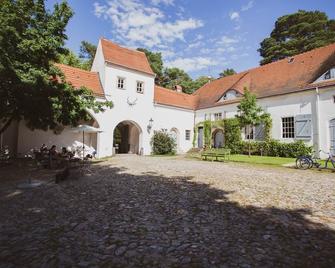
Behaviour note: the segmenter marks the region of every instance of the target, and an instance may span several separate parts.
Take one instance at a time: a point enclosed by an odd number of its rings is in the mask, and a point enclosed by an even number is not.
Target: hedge
[[[251,153],[254,155],[259,155],[279,157],[288,157],[295,158],[302,155],[309,155],[312,151],[312,147],[308,146],[302,141],[297,141],[290,143],[286,143],[280,142],[276,140],[271,140],[267,141],[251,141]],[[244,154],[248,154],[248,148],[249,144],[248,141],[242,141],[240,144],[240,152],[238,153]]]

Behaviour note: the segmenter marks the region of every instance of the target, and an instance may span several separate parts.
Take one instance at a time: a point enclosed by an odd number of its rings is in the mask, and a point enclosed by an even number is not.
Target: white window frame
[[[190,141],[191,139],[191,130],[185,130],[185,140]]]
[[[140,94],[144,94],[144,82],[142,81],[136,81],[136,92]],[[138,86],[141,85],[140,87]]]
[[[222,112],[217,112],[219,113],[214,113],[214,119],[215,121],[222,120]]]
[[[116,85],[118,89],[124,90],[126,87],[126,78],[122,77],[117,77]],[[122,87],[119,86],[122,84]],[[122,83],[119,82],[122,81]]]
[[[249,140],[248,136],[249,135],[251,135],[247,133],[248,126],[245,126],[244,129],[244,138],[245,140]],[[252,132],[252,138],[250,140],[255,140],[255,126],[254,126],[251,128],[250,126],[249,130],[250,128]]]
[[[295,116],[284,116],[286,117],[281,117],[281,138],[284,139],[294,139],[295,137]],[[284,131],[284,119],[289,119],[287,118],[292,118],[293,122],[293,126],[289,127],[291,126],[286,125],[285,128],[291,128],[291,132],[287,131],[288,130]],[[286,124],[288,123],[286,122],[285,122]]]

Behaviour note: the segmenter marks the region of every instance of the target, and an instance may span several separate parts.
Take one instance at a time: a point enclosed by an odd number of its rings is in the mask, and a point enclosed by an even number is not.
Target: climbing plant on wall
[[[203,126],[204,124],[204,143],[206,147],[207,148],[211,148],[212,132],[212,125],[210,120],[205,120]]]

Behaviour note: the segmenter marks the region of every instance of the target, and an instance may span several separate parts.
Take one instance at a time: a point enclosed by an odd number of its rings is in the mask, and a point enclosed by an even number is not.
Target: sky
[[[67,0],[75,14],[67,26],[68,39],[66,46],[75,52],[79,52],[80,44],[83,39],[97,45],[99,38],[104,37],[125,47],[134,48],[142,47],[162,54],[165,67],[177,67],[183,69],[194,78],[202,75],[216,77],[223,69],[232,68],[239,72],[258,66],[261,59],[258,50],[260,42],[270,34],[278,17],[295,12],[300,9],[309,10],[319,10],[325,12],[331,19],[335,19],[335,0],[329,0],[141,0]],[[54,4],[62,0],[46,0],[48,9],[52,10]]]

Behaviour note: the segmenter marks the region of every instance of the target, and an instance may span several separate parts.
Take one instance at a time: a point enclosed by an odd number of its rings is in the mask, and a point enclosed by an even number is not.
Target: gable
[[[326,81],[334,80],[335,78],[335,67],[333,68],[332,68],[323,73],[319,78],[314,81],[314,83],[318,83]]]
[[[106,39],[100,39],[101,43],[104,60],[109,63],[148,74],[153,76],[155,75],[151,68],[148,60],[144,52],[139,51],[126,48],[120,46]]]

